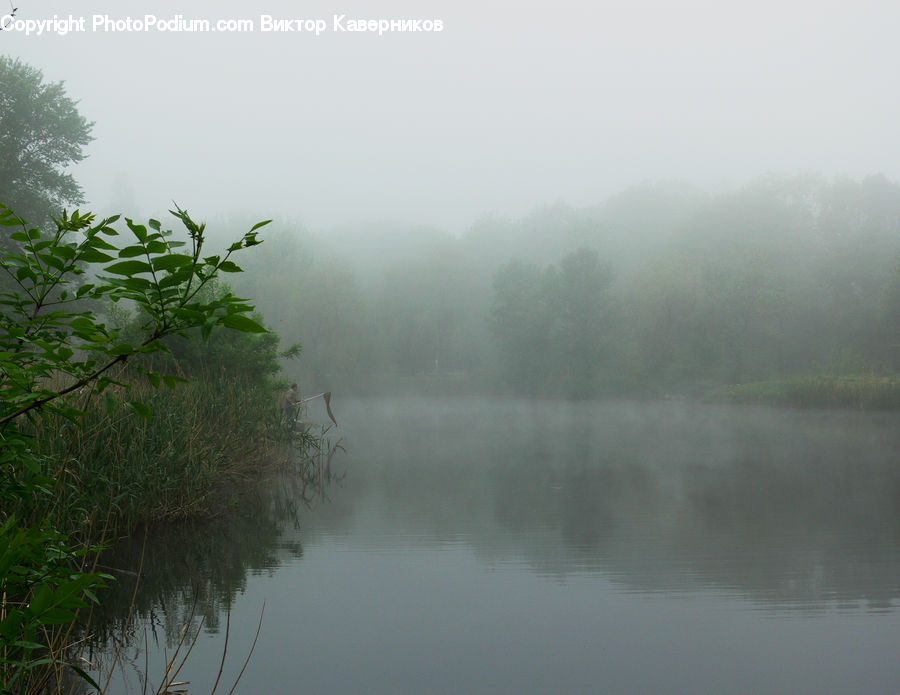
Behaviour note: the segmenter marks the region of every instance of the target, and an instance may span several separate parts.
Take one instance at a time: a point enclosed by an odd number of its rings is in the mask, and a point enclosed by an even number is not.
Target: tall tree
[[[66,206],[78,205],[84,202],[82,190],[71,174],[65,172],[66,166],[84,159],[83,149],[91,140],[92,122],[88,122],[77,110],[75,101],[66,96],[63,82],[46,83],[40,70],[6,56],[0,56],[0,200],[10,207],[21,217],[41,226],[58,217]]]
[[[886,285],[884,291],[883,312],[884,326],[886,338],[886,364],[895,371],[900,371],[900,257],[898,255],[894,273]]]
[[[608,293],[612,280],[612,273],[593,249],[583,247],[564,257],[558,266],[552,265],[542,270],[535,265],[513,260],[501,267],[494,276],[494,302],[491,310],[490,327],[500,351],[500,370],[508,384],[521,393],[549,393],[580,397],[598,392],[600,369],[607,354],[612,314]]]
[[[536,393],[542,391],[546,380],[549,362],[549,327],[551,311],[547,303],[546,281],[547,275],[535,265],[512,260],[501,267],[494,276],[494,301],[490,315],[490,327],[499,348],[500,371],[505,381],[515,390],[522,393]]]
[[[583,247],[563,257],[557,270],[553,268],[547,270],[549,302],[552,312],[550,340],[554,357],[554,382],[567,396],[587,396],[596,392],[599,385],[597,381],[601,366],[608,356],[612,316],[610,299],[608,294],[613,278],[612,269],[600,261],[599,255],[594,249]]]

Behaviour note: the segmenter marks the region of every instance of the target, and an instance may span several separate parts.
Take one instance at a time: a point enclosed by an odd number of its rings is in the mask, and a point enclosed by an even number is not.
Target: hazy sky
[[[878,172],[900,179],[900,94],[896,87],[900,62],[900,2],[759,1],[499,2],[422,2],[383,0],[220,2],[188,0],[67,2],[16,0],[18,19],[85,18],[86,32],[32,36],[10,31],[0,33],[0,51],[41,68],[49,81],[63,80],[84,115],[96,123],[88,158],[73,170],[94,207],[108,213],[110,206],[145,215],[165,208],[174,199],[201,218],[232,211],[301,217],[314,231],[362,219],[433,224],[458,233],[484,212],[518,217],[538,205],[562,200],[578,205],[597,203],[630,183],[680,177],[704,186],[735,185],[767,172],[865,175]],[[92,31],[93,14],[138,21],[150,12],[160,19],[253,19],[254,32],[181,33]],[[443,31],[378,35],[334,31],[334,14],[347,18],[442,20]],[[318,36],[303,32],[262,32],[261,17],[324,19],[328,29]]]

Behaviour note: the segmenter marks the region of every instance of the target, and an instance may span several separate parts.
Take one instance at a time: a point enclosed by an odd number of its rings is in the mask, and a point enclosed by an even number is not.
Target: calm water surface
[[[116,690],[139,692],[147,644],[151,683],[155,685],[193,604],[206,622],[180,678],[194,695],[211,692],[229,634],[220,692],[227,692],[244,662],[264,607],[260,636],[237,693],[900,693],[900,415],[699,406],[681,403],[635,404],[463,399],[334,400],[345,450],[332,458],[330,483],[283,475],[238,503],[228,523],[157,533],[148,545],[137,619],[126,630],[134,639],[114,680]],[[139,549],[124,549],[116,563],[136,565]]]

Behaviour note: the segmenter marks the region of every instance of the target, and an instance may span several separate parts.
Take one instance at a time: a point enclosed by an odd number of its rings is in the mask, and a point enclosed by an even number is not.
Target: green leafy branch
[[[84,570],[87,556],[98,548],[74,549],[66,536],[36,511],[38,498],[51,499],[59,482],[45,472],[45,461],[34,448],[31,437],[16,425],[18,418],[53,413],[80,423],[83,413],[65,396],[83,390],[86,399],[116,382],[109,370],[137,355],[168,349],[162,339],[198,326],[205,340],[216,325],[254,334],[268,331],[248,315],[254,308],[229,292],[219,296],[203,291],[221,272],[240,272],[231,255],[260,243],[256,231],[268,222],[256,224],[222,256],[203,256],[205,225],[195,223],[184,209],[171,211],[185,228],[190,242],[179,241],[155,219],[146,226],[124,219],[130,234],[125,242],[115,226],[118,216],[97,220],[92,213],[63,215],[49,234],[29,224],[0,202],[0,227],[12,228],[10,249],[0,249],[0,350],[0,526],[0,693],[42,692],[54,667],[70,666],[94,688],[98,687],[77,664],[65,662],[66,637],[79,611],[97,600],[95,593],[110,577]],[[146,318],[138,338],[127,343],[118,328],[107,326],[93,309],[125,300]],[[148,381],[157,389],[163,382],[173,389],[180,377],[144,371]],[[150,419],[150,409],[135,400],[129,404],[138,415]]]
[[[178,240],[155,219],[146,226],[125,218],[134,241],[120,247],[111,242],[119,233],[113,226],[119,215],[96,221],[95,215],[76,212],[57,221],[57,231],[49,235],[19,219],[8,206],[0,204],[0,226],[21,228],[9,236],[21,246],[0,256],[0,267],[18,289],[0,294],[0,404],[0,432],[16,418],[47,406],[68,417],[78,417],[79,411],[53,404],[61,397],[95,383],[100,393],[114,380],[106,376],[111,368],[138,354],[167,349],[161,338],[199,326],[204,340],[217,324],[243,332],[263,333],[266,329],[247,315],[253,308],[246,300],[229,294],[204,302],[200,291],[220,273],[242,271],[231,258],[234,253],[260,243],[257,230],[269,221],[257,223],[222,255],[202,256],[206,225],[197,223],[179,207],[171,213],[182,222],[190,240],[190,253],[181,252],[189,243]],[[84,304],[91,300],[130,301],[146,318],[142,337],[132,344],[119,339],[119,330],[107,327]],[[154,386],[175,384],[177,377],[148,372],[147,377]],[[54,388],[48,386],[65,374],[68,383]],[[148,415],[144,409],[137,407],[139,414]],[[84,275],[95,281],[83,283]]]

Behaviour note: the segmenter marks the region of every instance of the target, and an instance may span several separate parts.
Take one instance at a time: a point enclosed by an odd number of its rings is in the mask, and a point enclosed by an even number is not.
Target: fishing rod
[[[320,397],[324,400],[326,406],[326,410],[329,417],[336,426],[338,424],[331,410],[330,406],[331,392],[324,392],[297,401],[298,404],[303,404]]]

